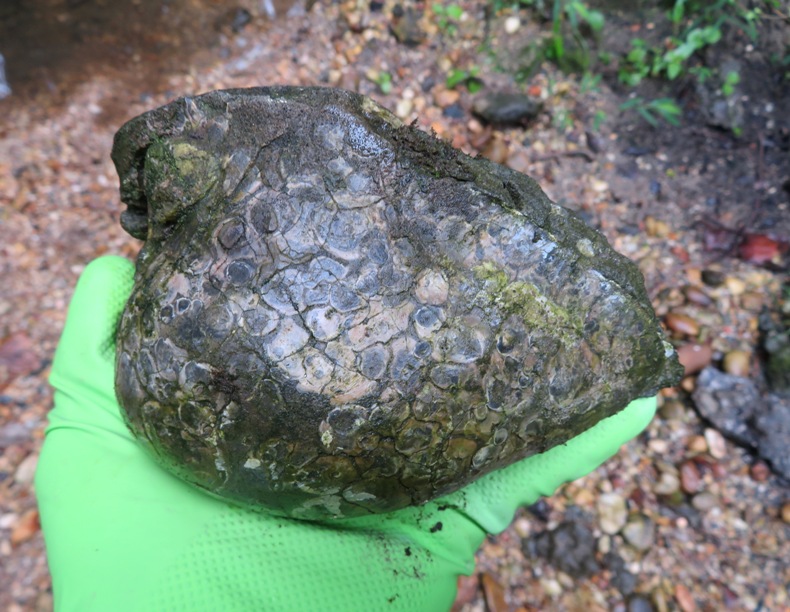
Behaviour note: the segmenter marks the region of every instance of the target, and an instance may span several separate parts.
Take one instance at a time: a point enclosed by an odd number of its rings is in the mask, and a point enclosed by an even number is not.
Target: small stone
[[[783,504],[781,511],[781,518],[786,524],[790,524],[790,501]]]
[[[688,588],[682,584],[675,585],[674,596],[682,612],[693,612],[697,609],[695,601]]]
[[[685,461],[680,467],[680,479],[681,487],[685,493],[692,494],[697,493],[702,488],[702,479],[696,464],[692,461]]]
[[[655,536],[655,526],[652,520],[642,515],[635,515],[630,518],[622,531],[623,537],[631,546],[640,551],[645,551],[651,548],[654,542]]]
[[[452,608],[453,611],[462,609],[465,605],[469,604],[477,597],[480,586],[479,574],[474,574],[471,576],[466,576],[462,575],[458,577],[457,584],[456,598]]]
[[[710,296],[700,287],[693,285],[685,286],[684,293],[687,300],[692,303],[701,306],[710,306],[713,302]]]
[[[627,511],[625,499],[621,496],[615,493],[608,493],[600,496],[597,506],[599,524],[603,532],[612,535],[618,533],[626,523],[627,517]]]
[[[708,445],[706,440],[704,436],[697,435],[692,437],[688,444],[688,449],[695,453],[705,453],[708,449]]]
[[[696,320],[689,316],[681,313],[669,312],[665,318],[665,322],[668,328],[677,333],[689,336],[697,336],[699,332],[699,325]]]
[[[28,485],[33,482],[38,460],[38,453],[31,453],[18,466],[14,475],[15,482],[22,485]]]
[[[577,520],[566,520],[552,530],[540,532],[531,538],[522,542],[522,551],[526,557],[543,557],[557,569],[575,578],[587,577],[597,572],[599,567],[595,557],[595,539],[591,530]]]
[[[764,462],[760,461],[756,461],[750,468],[750,474],[753,480],[757,482],[763,482],[767,480],[770,475],[770,470]]]
[[[725,275],[721,272],[717,270],[706,269],[701,272],[701,278],[704,283],[709,286],[714,287],[718,287],[725,283]]]
[[[528,537],[531,533],[531,524],[529,520],[523,517],[518,517],[515,521],[513,525],[515,531],[518,536],[523,539]]]
[[[487,610],[490,612],[509,612],[510,608],[506,601],[504,588],[494,575],[487,572],[483,573],[481,582],[483,589]]]
[[[8,529],[12,528],[14,524],[18,521],[19,517],[16,513],[11,512],[6,514],[0,515],[0,529]]]
[[[11,546],[16,546],[28,540],[36,534],[40,528],[39,519],[39,514],[37,509],[31,509],[23,514],[13,528],[10,537]]]
[[[413,101],[408,99],[402,99],[397,102],[396,108],[396,115],[400,118],[405,120],[410,116],[413,109]]]
[[[498,164],[505,164],[507,160],[509,151],[507,143],[500,137],[496,136],[491,139],[485,148],[482,152],[482,155],[486,158]]]
[[[40,361],[36,355],[33,342],[24,332],[16,332],[7,337],[0,340],[0,390],[5,389],[14,379],[33,373],[40,365]]]
[[[716,496],[709,492],[701,492],[693,497],[691,503],[693,507],[701,512],[705,512],[717,506],[718,504],[718,500]]]
[[[654,485],[653,490],[657,495],[661,495],[668,496],[673,494],[679,490],[680,486],[678,475],[667,472],[662,472],[657,483]]]
[[[654,609],[650,599],[642,595],[634,595],[628,599],[627,608],[627,612],[653,612]]]
[[[752,312],[760,312],[765,303],[764,295],[754,292],[745,292],[741,297],[740,303],[743,309]]]
[[[751,355],[748,351],[738,350],[734,350],[729,352],[724,356],[723,365],[723,369],[729,374],[742,377],[748,377],[751,367]]]
[[[681,421],[686,418],[686,411],[682,402],[677,400],[665,400],[660,410],[661,417],[667,420]],[[685,366],[682,361],[680,362]]]
[[[426,33],[423,28],[422,19],[422,13],[415,8],[411,7],[404,8],[398,3],[393,9],[390,30],[398,42],[410,47],[419,46],[426,38]]]
[[[669,450],[669,445],[668,441],[663,439],[657,438],[658,439],[653,439],[648,442],[648,446],[650,450],[658,456],[662,456],[666,454]]]
[[[513,34],[519,30],[521,25],[520,19],[516,16],[510,16],[505,20],[504,25],[504,29],[507,34]]]
[[[434,101],[436,105],[442,108],[455,104],[459,99],[460,95],[458,91],[450,89],[441,89],[434,94]]]
[[[731,295],[736,296],[740,296],[745,292],[746,288],[746,284],[741,280],[735,277],[727,277],[725,281],[726,286]]]
[[[647,216],[644,221],[646,234],[652,237],[663,238],[667,237],[670,232],[670,228],[668,224],[651,216]]]
[[[706,428],[704,432],[704,436],[708,446],[708,450],[711,456],[717,459],[722,459],[727,456],[727,452],[726,441],[719,431],[712,428]]]
[[[520,93],[487,92],[476,99],[473,105],[473,113],[487,123],[503,125],[522,125],[536,118],[541,111],[543,106],[542,101]]]
[[[521,148],[517,148],[507,159],[506,165],[512,169],[524,173],[529,173],[532,166],[532,162],[527,152]]]
[[[541,579],[541,585],[546,595],[550,597],[557,597],[563,593],[563,588],[560,584],[556,579]]]
[[[696,387],[696,379],[692,376],[687,376],[682,380],[679,387],[688,393],[693,393]]]
[[[597,193],[604,193],[609,190],[609,186],[608,182],[598,179],[592,178],[590,182],[591,188]]]

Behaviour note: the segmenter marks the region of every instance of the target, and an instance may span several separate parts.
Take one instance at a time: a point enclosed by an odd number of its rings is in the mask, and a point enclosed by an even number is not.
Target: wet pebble
[[[475,99],[473,106],[473,113],[486,122],[503,125],[519,125],[531,121],[541,112],[543,104],[541,100],[519,93],[488,92]]]
[[[462,575],[458,577],[456,596],[455,601],[451,610],[459,610],[464,606],[471,603],[477,596],[480,585],[479,575],[474,573],[471,577]]]
[[[790,524],[790,501],[783,504],[781,511],[781,518],[786,524]]]
[[[704,436],[698,435],[692,437],[687,445],[689,450],[695,453],[703,453],[708,451],[708,444]]]
[[[743,377],[748,377],[751,367],[751,355],[748,351],[740,350],[734,350],[729,352],[724,356],[723,365],[724,371],[731,375]]]
[[[770,470],[767,465],[767,464],[762,461],[757,461],[751,465],[750,470],[750,475],[753,480],[757,482],[764,482],[769,478],[770,474]]]
[[[714,302],[711,298],[702,288],[695,285],[690,285],[685,287],[684,294],[687,300],[692,303],[701,306],[709,306]]]
[[[762,294],[754,292],[747,292],[742,295],[740,300],[742,308],[745,310],[753,312],[759,312],[765,304],[765,299]]]
[[[483,589],[487,610],[490,612],[509,612],[510,608],[506,601],[504,588],[494,575],[487,572],[482,574],[482,578],[481,582]]]
[[[603,532],[612,535],[616,534],[623,528],[626,523],[627,517],[627,511],[625,499],[621,496],[615,493],[605,493],[600,496],[597,506],[598,518],[599,526]]]
[[[657,483],[654,485],[653,490],[657,495],[661,495],[668,496],[673,494],[679,490],[680,486],[680,481],[677,474],[669,472],[662,472]]]
[[[444,108],[442,112],[443,116],[452,119],[463,119],[466,113],[462,106],[458,103],[454,103]]]
[[[703,512],[710,510],[718,505],[718,500],[716,496],[709,492],[701,492],[694,496],[691,501],[692,506],[698,511]]]
[[[541,557],[547,559],[553,566],[572,577],[580,578],[595,574],[599,569],[595,556],[596,544],[593,534],[589,528],[577,520],[566,520],[555,529],[541,532],[523,542],[522,547],[523,552],[526,557]]]
[[[653,612],[654,608],[649,598],[642,595],[637,595],[630,597],[627,603],[627,612]]]
[[[434,94],[434,101],[438,107],[445,108],[458,102],[460,95],[458,91],[449,89],[441,89]]]
[[[15,472],[14,479],[17,484],[28,485],[33,482],[34,477],[38,460],[38,453],[31,453],[20,463]]]
[[[504,25],[504,29],[507,34],[513,34],[517,32],[521,26],[521,22],[518,16],[510,16],[505,20]]]
[[[640,551],[645,551],[651,548],[655,539],[655,526],[652,520],[641,514],[630,517],[622,531],[623,538],[634,548]]]
[[[677,333],[689,336],[697,336],[699,332],[699,325],[696,320],[689,316],[681,313],[669,312],[665,318],[665,322],[668,328]]]
[[[701,271],[701,278],[703,282],[707,285],[711,287],[718,287],[725,283],[725,275],[721,271],[709,269]]]
[[[11,531],[10,540],[13,547],[28,540],[36,534],[40,528],[38,509],[31,509],[21,515]]]
[[[0,341],[0,391],[15,379],[33,373],[40,365],[40,361],[36,355],[33,341],[23,332],[16,332]]]
[[[707,345],[693,344],[687,344],[682,346],[677,350],[679,361],[684,368],[686,376],[698,373],[708,366],[712,362],[713,352],[711,346]]]
[[[667,420],[681,421],[685,419],[686,415],[686,409],[681,401],[669,399],[671,400],[665,400],[660,410],[660,416]]]
[[[703,483],[699,470],[693,461],[685,461],[680,467],[680,481],[681,487],[685,493],[692,494],[699,492],[701,490]]]
[[[704,435],[708,447],[708,451],[713,458],[722,459],[727,456],[727,448],[725,439],[720,432],[712,428],[705,428]]]
[[[496,136],[491,139],[483,151],[482,150],[482,155],[493,162],[501,164],[505,164],[507,160],[509,151],[507,143],[501,138]]]
[[[647,216],[644,222],[646,235],[653,237],[662,238],[667,237],[670,232],[670,228],[668,224],[651,216]]]
[[[734,277],[727,277],[725,281],[726,286],[731,295],[735,296],[739,296],[743,294],[746,290],[746,286],[745,282],[738,278]]]
[[[695,600],[687,587],[683,584],[675,584],[674,596],[682,612],[693,612],[697,609]]]

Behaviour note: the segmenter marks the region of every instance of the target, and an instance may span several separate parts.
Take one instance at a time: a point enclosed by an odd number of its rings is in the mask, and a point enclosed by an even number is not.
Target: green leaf
[[[671,98],[660,98],[652,101],[649,105],[651,108],[661,115],[661,117],[671,124],[676,126],[680,124],[679,120],[682,114],[682,110]]]
[[[447,7],[446,12],[447,16],[456,21],[460,20],[463,13],[463,8],[456,4],[453,4]]]
[[[451,70],[448,74],[446,81],[446,87],[451,90],[461,84],[469,78],[469,75],[467,71],[455,68]]]
[[[683,19],[685,11],[685,0],[676,0],[672,10],[671,19],[673,23],[678,24]]]
[[[589,9],[582,1],[573,1],[566,9],[570,17],[572,18],[576,15],[589,24],[592,29],[597,32],[601,30],[605,22],[604,15],[599,11]]]
[[[482,89],[484,85],[480,79],[476,78],[469,78],[466,83],[466,86],[469,92],[473,94],[476,93]]]

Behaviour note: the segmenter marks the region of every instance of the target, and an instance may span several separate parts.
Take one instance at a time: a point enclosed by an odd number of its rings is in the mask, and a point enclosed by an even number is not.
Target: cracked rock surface
[[[120,178],[124,229],[146,242],[138,258],[135,288],[120,323],[116,387],[130,427],[161,463],[184,479],[217,494],[299,518],[347,517],[419,504],[463,486],[483,474],[562,443],[638,398],[677,382],[679,366],[656,321],[637,268],[578,218],[550,201],[531,178],[483,159],[470,158],[424,132],[408,126],[367,98],[341,90],[285,87],[222,91],[179,100],[129,121],[116,135],[113,156]]]

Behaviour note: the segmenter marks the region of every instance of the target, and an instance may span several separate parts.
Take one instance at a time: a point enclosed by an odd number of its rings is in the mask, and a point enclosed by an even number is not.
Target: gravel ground
[[[251,22],[239,10],[221,11],[215,3],[189,2],[190,8],[205,8],[202,33],[212,42],[199,52],[182,41],[176,28],[157,32],[151,54],[129,51],[129,61],[100,62],[94,45],[120,45],[120,35],[110,28],[84,43],[83,56],[49,77],[49,88],[29,81],[0,103],[0,270],[4,283],[0,306],[0,579],[0,609],[51,610],[52,598],[32,482],[52,394],[46,380],[73,287],[86,263],[107,252],[133,258],[140,244],[120,230],[117,178],[109,157],[113,134],[123,121],[180,95],[230,87],[277,84],[329,85],[358,90],[470,153],[484,155],[535,177],[552,198],[574,209],[605,233],[616,248],[639,263],[655,306],[677,344],[694,363],[680,388],[662,392],[660,414],[645,432],[594,473],[517,514],[510,528],[481,547],[475,575],[459,581],[458,610],[790,610],[790,490],[763,459],[736,445],[696,415],[691,398],[698,371],[710,364],[761,383],[758,314],[778,296],[787,270],[789,155],[776,143],[789,133],[779,100],[766,112],[780,115],[738,139],[703,125],[689,103],[685,128],[655,130],[618,110],[624,95],[602,82],[590,88],[547,67],[527,83],[528,94],[543,101],[544,109],[528,127],[492,128],[472,115],[473,94],[444,85],[448,70],[478,68],[487,90],[519,90],[502,67],[537,29],[524,15],[506,12],[489,23],[489,48],[481,49],[486,27],[480,5],[461,3],[467,12],[451,30],[430,14],[416,25],[392,17],[392,3],[315,4],[309,12],[278,5],[279,17],[271,21],[251,10]],[[729,247],[745,231],[772,241],[767,261]],[[414,26],[426,39],[412,47],[397,42]],[[383,72],[391,76],[391,90],[381,86]],[[174,63],[175,49],[187,50]]]

